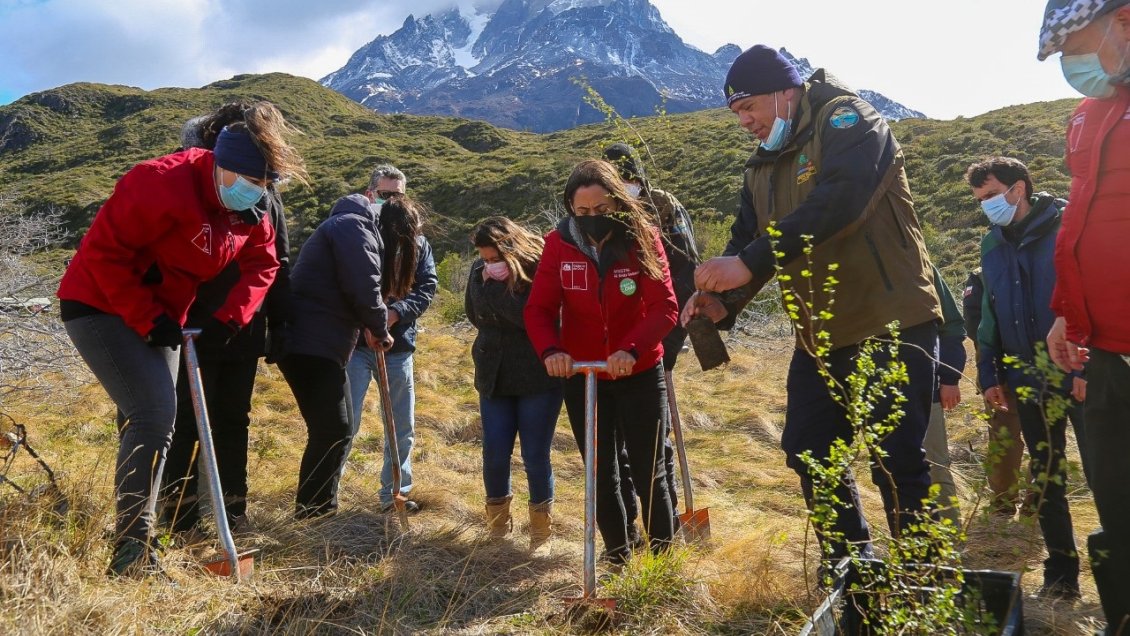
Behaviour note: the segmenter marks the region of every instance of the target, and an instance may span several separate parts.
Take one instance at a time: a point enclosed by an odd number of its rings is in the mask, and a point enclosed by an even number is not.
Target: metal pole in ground
[[[404,498],[401,493],[401,461],[399,453],[398,439],[393,415],[385,353],[378,348],[373,350],[376,356],[378,373],[378,381],[385,438],[390,451],[390,459],[392,466],[392,486],[393,506],[397,510],[402,528],[405,532],[410,528]]]
[[[573,371],[585,373],[585,435],[584,448],[585,482],[584,537],[584,554],[583,599],[594,599],[596,586],[596,555],[595,546],[596,524],[596,501],[597,447],[596,443],[597,429],[597,382],[596,373],[606,369],[607,362],[574,362]]]
[[[191,396],[196,418],[200,450],[199,455],[203,460],[205,468],[204,473],[211,497],[216,529],[230,569],[230,575],[241,581],[242,575],[239,563],[240,559],[228,523],[213,441],[206,406],[202,378],[194,341],[201,333],[201,329],[185,329],[184,334],[184,355]]]

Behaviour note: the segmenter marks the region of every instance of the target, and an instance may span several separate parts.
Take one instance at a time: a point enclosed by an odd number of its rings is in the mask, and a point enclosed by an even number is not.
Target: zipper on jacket
[[[896,230],[900,238],[901,242],[903,248],[909,248],[909,241],[903,224],[899,222],[897,211],[892,206],[891,211],[892,218],[895,224]]]
[[[865,240],[874,259],[884,284],[887,291],[893,291],[893,286],[883,263],[878,249],[870,233],[864,233]]]
[[[606,358],[610,355],[609,348],[609,341],[608,322],[605,310],[605,306],[603,300],[603,287],[604,275],[600,273],[599,267],[597,268],[598,276],[598,303],[600,310],[602,324],[604,349]]]

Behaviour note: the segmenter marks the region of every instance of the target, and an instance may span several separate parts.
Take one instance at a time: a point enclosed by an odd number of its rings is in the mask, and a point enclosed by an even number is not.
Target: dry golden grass
[[[290,515],[305,431],[287,387],[274,367],[264,367],[256,390],[249,461],[251,516],[259,531],[256,577],[243,586],[201,574],[196,565],[202,555],[171,548],[163,553],[172,581],[112,581],[104,577],[112,515],[111,470],[116,444],[112,407],[98,386],[18,413],[45,457],[58,471],[71,509],[63,518],[52,513],[50,500],[29,503],[0,490],[0,634],[169,634],[572,633],[590,631],[595,626],[566,612],[560,598],[579,591],[582,545],[582,463],[564,418],[558,428],[552,455],[557,476],[556,533],[546,549],[532,557],[525,552],[525,506],[516,506],[515,533],[495,545],[481,539],[482,491],[478,412],[468,352],[473,332],[425,321],[417,357],[418,429],[414,497],[425,506],[406,535],[375,509],[382,446],[375,396],[368,399],[363,428],[342,484],[340,515],[318,522],[295,522]],[[778,443],[784,408],[783,386],[792,343],[788,336],[773,336],[732,352],[734,361],[725,369],[702,373],[688,356],[676,375],[698,505],[709,508],[714,539],[710,545],[681,548],[668,560],[639,559],[608,587],[620,595],[623,612],[612,629],[624,633],[796,633],[819,598],[808,583],[815,550],[795,475],[786,467]],[[1003,522],[972,513],[984,483],[978,463],[986,442],[982,424],[972,416],[972,386],[965,386],[967,409],[948,419],[963,510],[970,519],[966,566],[1023,570],[1028,588],[1038,585],[1043,546],[1031,521]],[[1087,634],[1099,612],[1090,573],[1084,573],[1085,602],[1070,608],[1025,602],[1030,634]],[[1087,492],[1081,485],[1071,495],[1079,543],[1098,522]],[[863,497],[873,528],[882,528],[877,491],[867,484]],[[38,476],[25,457],[14,466],[11,477],[33,484]],[[526,486],[517,453],[514,466],[516,501],[525,501]],[[1077,469],[1070,483],[1083,484]]]

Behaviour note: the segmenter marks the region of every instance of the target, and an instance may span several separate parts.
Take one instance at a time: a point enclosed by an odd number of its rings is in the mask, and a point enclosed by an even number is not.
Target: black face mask
[[[593,242],[598,243],[612,232],[614,238],[623,236],[627,228],[617,213],[589,216],[575,216],[574,219],[582,233]]]

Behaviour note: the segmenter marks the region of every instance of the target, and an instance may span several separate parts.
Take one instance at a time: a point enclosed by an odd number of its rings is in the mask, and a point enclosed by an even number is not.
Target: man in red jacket
[[[1130,465],[1124,460],[1130,442],[1130,289],[1130,185],[1130,0],[1096,0],[1088,2],[1051,0],[1047,6],[1040,36],[1040,60],[1060,51],[1065,79],[1085,97],[1068,124],[1066,161],[1073,178],[1055,253],[1057,283],[1051,304],[1057,318],[1047,338],[1052,359],[1065,370],[1086,368],[1088,383],[1085,405],[1086,439],[1082,452],[1092,471],[1092,489],[1102,528],[1089,538],[1092,567],[1110,634],[1122,633],[1130,623],[1130,510],[1124,504],[1130,500]]]

